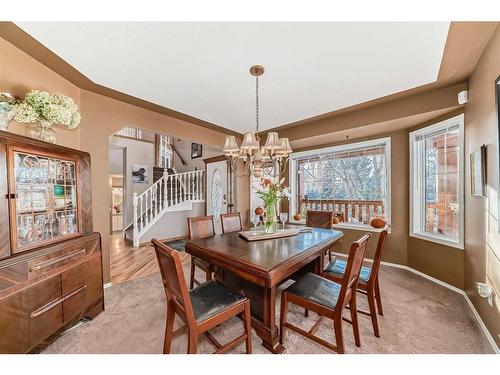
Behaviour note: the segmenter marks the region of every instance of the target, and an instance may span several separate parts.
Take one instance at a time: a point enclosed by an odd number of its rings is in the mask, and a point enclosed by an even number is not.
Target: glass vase
[[[42,121],[36,123],[32,125],[30,132],[30,136],[35,139],[51,143],[56,143],[56,132],[52,128],[53,124],[46,122]]]
[[[12,114],[11,110],[13,106],[8,103],[4,102],[0,102],[0,130],[7,130],[8,126],[8,122],[12,119]]]
[[[277,212],[276,207],[277,203],[276,201],[272,201],[265,205],[265,211],[266,215],[264,223],[265,228],[265,232],[269,234],[275,233],[277,230]]]

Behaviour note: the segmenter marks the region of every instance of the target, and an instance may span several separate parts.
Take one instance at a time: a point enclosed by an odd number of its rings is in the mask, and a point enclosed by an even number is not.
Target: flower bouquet
[[[263,200],[265,208],[265,217],[264,224],[266,233],[272,233],[276,232],[277,226],[277,204],[284,198],[290,198],[290,191],[289,187],[283,187],[284,178],[277,182],[272,183],[271,179],[263,178],[261,181],[261,189],[255,193]]]
[[[45,91],[31,90],[25,97],[25,99],[16,104],[13,110],[14,114],[13,119],[21,123],[30,124],[35,124],[30,134],[34,138],[49,142],[55,143],[55,133],[52,129],[53,125],[57,124],[72,129],[76,128],[80,124],[81,118],[78,107],[72,98],[61,94],[54,94],[52,95]]]

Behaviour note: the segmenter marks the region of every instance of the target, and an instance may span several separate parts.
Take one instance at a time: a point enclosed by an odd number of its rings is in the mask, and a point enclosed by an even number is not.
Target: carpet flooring
[[[361,348],[355,347],[351,326],[347,323],[342,326],[346,353],[493,353],[492,349],[466,302],[461,295],[405,270],[382,266],[380,276],[384,313],[379,319],[381,338],[373,336],[370,318],[360,315]],[[67,332],[47,348],[43,353],[162,353],[166,312],[165,297],[159,274],[156,273],[127,282],[116,284],[105,290],[106,311],[95,318]],[[287,329],[284,345],[289,353],[333,353],[327,349]],[[242,333],[243,329],[241,320],[235,318],[212,330],[213,335],[221,342],[226,342]],[[318,318],[312,312],[309,318],[304,317],[302,309],[290,304],[289,311],[289,321],[308,330]],[[325,319],[316,334],[334,343],[333,323]],[[172,353],[187,353],[187,338],[185,333],[175,338],[172,345]],[[198,349],[198,353],[209,353],[215,351],[212,345],[203,334]],[[270,353],[261,345],[261,341],[253,331],[253,343],[254,353]],[[366,309],[366,298],[359,294],[360,307]],[[245,344],[241,344],[231,353],[243,353]],[[178,317],[174,329],[183,324]],[[279,298],[277,298],[277,320],[279,315]],[[186,275],[189,268],[186,263]]]

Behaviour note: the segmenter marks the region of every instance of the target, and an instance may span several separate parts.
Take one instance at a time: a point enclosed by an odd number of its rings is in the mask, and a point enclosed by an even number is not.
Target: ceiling
[[[76,23],[16,23],[25,31],[96,83],[238,132],[253,130],[255,126],[255,81],[248,71],[250,65],[261,64],[267,69],[260,80],[261,94],[261,131],[288,124],[433,82],[437,79],[449,27],[449,22],[359,23],[151,23],[81,22]]]

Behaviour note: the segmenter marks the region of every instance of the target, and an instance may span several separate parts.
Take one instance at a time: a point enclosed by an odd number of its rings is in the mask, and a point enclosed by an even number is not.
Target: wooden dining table
[[[187,253],[216,265],[216,279],[220,282],[237,291],[242,291],[251,301],[252,324],[258,334],[262,339],[262,345],[273,353],[282,353],[286,350],[279,342],[279,334],[276,322],[276,292],[279,285],[290,279],[295,279],[306,272],[321,273],[324,265],[324,252],[342,240],[343,233],[337,230],[329,229],[312,228],[312,230],[294,236],[274,239],[268,239],[250,242],[241,237],[237,232],[218,235],[202,239],[187,240],[185,247]]]

